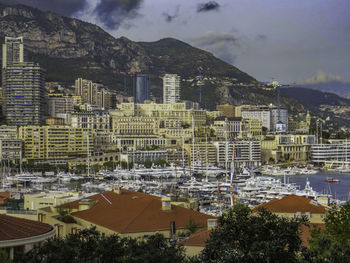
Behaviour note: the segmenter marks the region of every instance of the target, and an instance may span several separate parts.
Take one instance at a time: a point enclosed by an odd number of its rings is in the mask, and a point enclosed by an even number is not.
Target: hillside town
[[[1,191],[0,196],[0,222],[9,229],[14,229],[13,237],[18,243],[12,243],[11,239],[3,241],[0,233],[0,247],[7,247],[12,260],[19,249],[26,252],[32,249],[33,245],[54,237],[65,237],[93,226],[106,235],[117,234],[122,237],[143,238],[160,233],[168,239],[175,240],[185,246],[188,255],[198,255],[205,247],[211,230],[217,227],[217,218],[224,215],[226,210],[243,203],[257,213],[261,207],[278,216],[306,216],[312,224],[322,224],[330,205],[344,205],[348,200],[336,196],[327,189],[323,192],[317,191],[307,177],[302,185],[290,182],[289,177],[298,176],[315,176],[318,172],[350,173],[350,144],[345,133],[330,133],[326,125],[327,121],[311,115],[308,111],[296,115],[289,113],[287,105],[280,104],[280,84],[275,81],[265,87],[275,91],[276,103],[267,105],[216,105],[216,110],[209,110],[202,107],[201,84],[209,78],[200,74],[195,82],[198,89],[199,101],[181,100],[181,84],[184,80],[175,71],[162,75],[163,87],[162,98],[152,95],[150,76],[137,72],[125,74],[124,90],[132,90],[132,97],[125,92],[113,90],[84,76],[76,75],[75,85],[64,85],[59,82],[46,81],[46,70],[37,63],[25,59],[25,43],[23,37],[6,37],[3,44],[1,102],[3,116],[0,128]],[[191,223],[201,226],[200,232],[185,233]],[[321,110],[330,110],[340,114],[348,109],[322,106]],[[326,177],[329,183],[339,179]]]

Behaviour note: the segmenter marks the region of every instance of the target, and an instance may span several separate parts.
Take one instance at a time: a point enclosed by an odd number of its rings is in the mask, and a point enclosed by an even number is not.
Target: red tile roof
[[[14,217],[2,214],[0,214],[0,241],[4,241],[9,240],[27,238],[32,237],[44,234],[51,231],[53,227],[47,224],[35,221],[19,218]]]
[[[258,209],[263,208],[273,213],[293,213],[300,212],[304,213],[306,212],[324,214],[326,213],[326,209],[322,206],[312,199],[304,197],[293,195],[283,197],[282,199],[275,199],[268,202],[269,203],[262,204],[254,208],[253,210],[255,213]]]
[[[85,210],[71,213],[75,217],[112,230],[119,233],[128,233],[151,232],[157,231],[170,230],[170,222],[174,220],[176,229],[184,229],[188,224],[190,219],[201,224],[205,227],[207,226],[207,219],[215,217],[178,206],[172,205],[170,211],[163,211],[161,199],[158,197],[122,189],[122,194],[117,194],[113,192],[107,192],[89,197],[84,199],[88,199],[97,201],[92,208]],[[78,209],[80,200],[76,201],[60,206],[67,207]]]
[[[179,244],[183,244],[185,246],[195,246],[204,247],[206,246],[206,242],[209,238],[210,236],[210,232],[207,228],[199,231],[190,236],[179,242]]]

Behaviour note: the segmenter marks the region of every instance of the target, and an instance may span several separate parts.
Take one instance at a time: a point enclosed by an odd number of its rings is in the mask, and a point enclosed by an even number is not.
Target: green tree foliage
[[[193,234],[199,230],[204,227],[201,223],[197,222],[191,218],[190,219],[188,223],[185,227],[186,231],[187,229],[188,235],[192,235]]]
[[[22,255],[16,262],[21,263],[60,263],[64,262],[77,263],[98,263],[138,263],[140,262],[149,263],[157,262],[158,263],[185,262],[186,260],[183,247],[178,245],[169,243],[163,236],[158,234],[150,237],[146,240],[140,240],[129,238],[122,238],[116,235],[105,236],[93,228],[80,231],[79,233],[70,235],[63,239],[60,238],[49,240],[31,250],[26,254]]]
[[[9,256],[5,249],[0,249],[0,262],[3,263],[11,263],[12,261]]]
[[[297,262],[298,256],[302,250],[301,241],[298,231],[300,224],[307,220],[304,218],[293,218],[289,219],[280,217],[265,210],[261,210],[255,214],[247,206],[241,205],[236,206],[218,219],[219,226],[212,231],[206,246],[201,255],[202,262],[214,262],[218,263],[225,262],[238,262],[242,263],[247,262]]]
[[[350,203],[349,203],[339,208],[334,205],[327,213],[325,219],[325,223],[326,227],[324,231],[317,227],[311,232],[310,249],[308,254],[306,258],[309,262],[323,263],[340,262],[350,262]]]

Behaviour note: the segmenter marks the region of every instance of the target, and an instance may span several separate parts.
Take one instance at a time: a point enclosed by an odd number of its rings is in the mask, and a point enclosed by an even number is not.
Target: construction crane
[[[280,119],[280,85],[278,81],[273,80],[272,84],[273,88],[277,91],[277,122],[278,122],[282,121]]]
[[[198,68],[199,80],[199,108],[202,109],[202,78],[203,80],[202,69],[203,71],[202,67],[199,66]]]
[[[280,97],[280,89],[283,88],[289,88],[289,86],[284,86],[282,85],[278,82],[273,79],[272,83],[271,84],[276,91],[277,93],[277,116],[276,129],[276,133],[277,131],[281,132],[285,132],[287,127],[283,126],[287,124],[281,122],[281,114]]]

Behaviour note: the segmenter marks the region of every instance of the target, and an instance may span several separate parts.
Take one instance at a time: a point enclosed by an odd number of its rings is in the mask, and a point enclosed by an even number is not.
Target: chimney
[[[122,193],[122,191],[121,187],[117,186],[113,188],[113,192],[118,195]]]
[[[217,219],[209,219],[208,218],[207,223],[208,230],[212,230],[212,229],[216,228],[217,224]]]
[[[174,238],[176,234],[176,228],[175,221],[171,221],[170,224],[170,238],[173,239],[174,239]]]
[[[161,198],[162,204],[162,210],[165,211],[171,211],[171,198],[169,197],[163,197]]]
[[[94,204],[95,203],[94,200],[88,199],[83,199],[79,201],[79,211],[87,210],[91,208],[92,208],[92,207]]]

